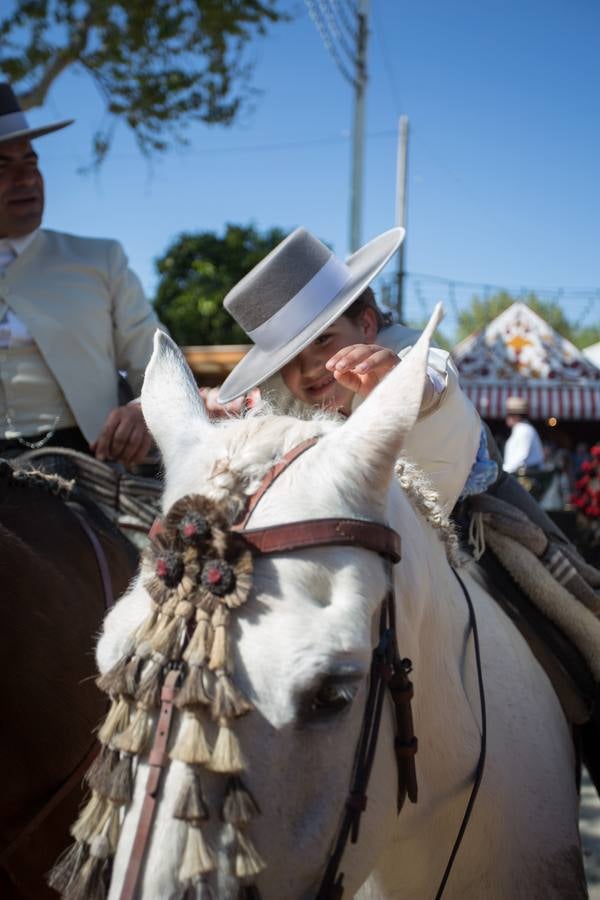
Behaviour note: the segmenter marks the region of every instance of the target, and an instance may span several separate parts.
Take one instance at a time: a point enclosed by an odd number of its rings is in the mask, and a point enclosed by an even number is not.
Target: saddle
[[[548,535],[521,510],[499,498],[486,493],[469,497],[467,504],[469,520],[469,540],[477,565],[473,574],[497,602],[523,635],[554,687],[568,721],[572,725],[580,755],[600,796],[600,572],[586,563],[570,543]]]
[[[37,470],[60,477],[76,484],[79,496],[92,501],[125,536],[141,550],[145,546],[148,533],[154,521],[160,514],[160,501],[162,493],[162,483],[158,478],[128,473],[121,465],[99,461],[90,455],[67,448],[44,447],[23,453],[11,461],[14,466]]]

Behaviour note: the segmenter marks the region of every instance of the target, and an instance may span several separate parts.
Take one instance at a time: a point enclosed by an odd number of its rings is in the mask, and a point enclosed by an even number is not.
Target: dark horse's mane
[[[105,612],[105,597],[94,550],[71,505],[77,504],[94,531],[107,558],[115,598],[124,592],[137,566],[137,551],[94,504],[80,495],[75,484],[59,476],[16,469],[0,460],[0,659],[3,701],[1,714],[0,769],[3,775],[0,796],[0,894],[5,900],[55,898],[42,879],[62,849],[69,843],[68,829],[80,800],[80,784],[53,810],[39,830],[27,836],[27,830],[92,748],[93,732],[104,712],[104,699],[95,686],[94,644]]]

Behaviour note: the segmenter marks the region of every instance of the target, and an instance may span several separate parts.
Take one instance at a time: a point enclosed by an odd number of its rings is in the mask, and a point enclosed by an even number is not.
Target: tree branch
[[[64,70],[77,61],[86,47],[90,30],[93,24],[93,15],[91,9],[87,16],[79,23],[70,43],[53,57],[48,63],[37,84],[28,90],[17,94],[23,111],[36,107],[42,106],[53,83]]]

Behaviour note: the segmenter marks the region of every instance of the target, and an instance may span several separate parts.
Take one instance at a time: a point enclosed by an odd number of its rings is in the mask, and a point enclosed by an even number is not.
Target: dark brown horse
[[[115,599],[124,591],[137,566],[137,552],[98,509],[89,505],[72,507],[78,493],[58,477],[15,473],[8,463],[0,460],[0,670],[2,699],[0,719],[0,896],[6,900],[38,900],[57,896],[45,885],[45,875],[69,841],[68,829],[82,797],[82,776],[95,751],[93,732],[104,711],[104,700],[95,685],[94,641],[106,610],[107,598],[97,554],[89,533],[91,526],[108,564],[107,573]]]

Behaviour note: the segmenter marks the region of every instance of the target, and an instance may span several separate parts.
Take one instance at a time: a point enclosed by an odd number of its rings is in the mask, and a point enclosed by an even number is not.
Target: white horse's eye
[[[324,679],[317,688],[304,696],[300,705],[300,719],[306,723],[320,721],[340,714],[350,707],[358,690],[358,681],[345,679],[340,680]]]

